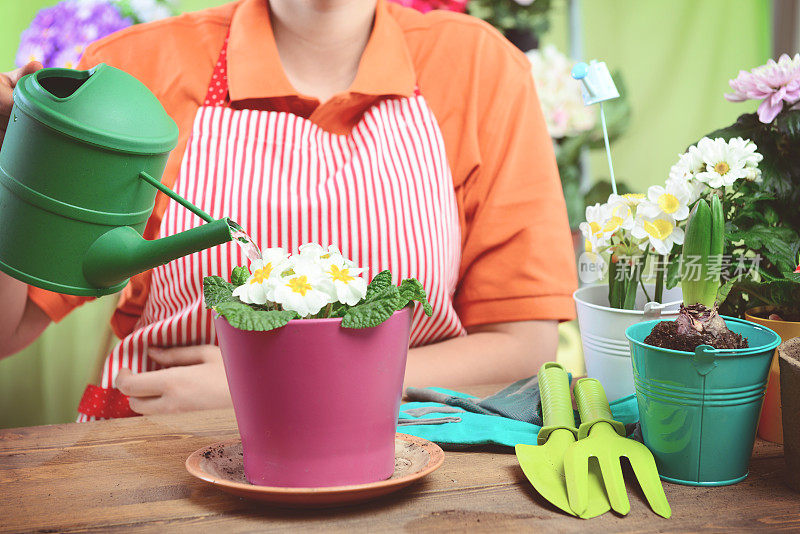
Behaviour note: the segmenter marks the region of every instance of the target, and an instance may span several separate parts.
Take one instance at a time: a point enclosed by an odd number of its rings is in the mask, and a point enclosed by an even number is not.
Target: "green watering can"
[[[14,104],[0,154],[0,270],[33,286],[71,295],[100,296],[120,291],[131,276],[172,260],[232,240],[231,228],[241,229],[229,219],[215,219],[159,183],[170,152],[177,145],[178,129],[154,95],[134,77],[104,63],[86,71],[55,68],[42,69],[21,79],[14,90]],[[159,189],[208,223],[175,235],[149,241],[141,237]]]

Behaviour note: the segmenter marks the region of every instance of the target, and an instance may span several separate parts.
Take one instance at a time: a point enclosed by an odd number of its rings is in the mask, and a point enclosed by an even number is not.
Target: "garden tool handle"
[[[588,436],[590,430],[593,425],[599,422],[605,422],[611,425],[617,433],[624,437],[627,435],[623,423],[614,420],[610,408],[608,401],[601,383],[597,379],[591,378],[585,378],[577,381],[574,392],[581,420],[581,425],[578,431],[578,438],[582,439]]]
[[[541,368],[538,375],[538,380],[544,425],[538,435],[537,441],[539,445],[544,444],[554,430],[565,429],[577,435],[569,385],[569,379],[565,369],[560,364],[553,362],[546,362]]]

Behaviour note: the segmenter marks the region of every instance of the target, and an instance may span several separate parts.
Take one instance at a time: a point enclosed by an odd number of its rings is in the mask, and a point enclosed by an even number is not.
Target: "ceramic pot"
[[[782,428],[784,440],[784,454],[787,470],[785,474],[785,479],[790,487],[800,492],[800,337],[796,337],[785,342],[777,349],[780,369],[782,416]]]
[[[633,377],[630,359],[630,348],[625,332],[628,327],[641,321],[660,317],[673,318],[677,316],[678,304],[667,309],[646,314],[643,309],[647,299],[640,287],[637,294],[635,310],[624,310],[609,307],[608,286],[599,284],[582,287],[573,294],[576,306],[586,368],[588,376],[600,380],[610,402],[634,393]],[[663,291],[663,302],[680,301],[682,296],[680,287]],[[653,296],[654,286],[647,284],[648,294]]]
[[[779,335],[768,328],[740,319],[723,317],[728,328],[748,339],[749,349],[723,350],[701,345],[694,353],[656,347],[643,343],[659,320],[643,322],[629,327],[626,332],[631,346],[634,379],[643,440],[653,454],[661,477],[671,482],[699,486],[716,486],[732,484],[743,480],[747,475],[771,358],[780,341]]]
[[[411,321],[411,310],[408,306],[377,327],[364,329],[341,328],[341,319],[314,319],[294,320],[282,328],[265,332],[244,331],[234,328],[222,316],[214,319],[243,448],[245,475],[252,484],[287,487],[330,487],[375,482],[390,477],[393,472],[396,424],[402,392]]]
[[[759,422],[758,433],[759,437],[772,442],[783,443],[783,436],[781,420],[781,390],[778,358],[777,351],[771,364],[767,388]],[[745,317],[748,320],[767,327],[775,331],[784,341],[796,337],[800,337],[800,322],[788,321],[778,321],[767,319],[770,313],[780,313],[779,309],[772,307],[765,306],[753,308],[747,311]]]

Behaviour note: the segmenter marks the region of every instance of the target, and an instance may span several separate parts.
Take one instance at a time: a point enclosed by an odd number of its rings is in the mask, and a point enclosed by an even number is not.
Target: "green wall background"
[[[755,104],[731,104],[722,99],[729,79],[739,71],[764,63],[770,55],[770,2],[759,0],[583,0],[585,59],[602,59],[624,75],[633,112],[629,131],[612,146],[616,175],[637,190],[664,181],[678,154],[707,132],[732,121],[740,114],[754,110]],[[59,324],[52,325],[37,342],[18,354],[0,362],[0,428],[74,421],[76,405],[86,383],[95,375],[99,358],[108,341],[108,322],[115,299],[109,296],[82,307]],[[0,71],[11,69],[20,34],[40,8],[56,3],[52,0],[0,0]],[[562,345],[558,358],[580,374],[583,368],[576,326],[569,322],[561,327]],[[568,31],[565,0],[556,0],[551,30],[544,40],[566,52]],[[590,169],[595,179],[608,176],[603,153],[592,154]],[[224,3],[218,0],[182,0],[180,10],[190,11]]]

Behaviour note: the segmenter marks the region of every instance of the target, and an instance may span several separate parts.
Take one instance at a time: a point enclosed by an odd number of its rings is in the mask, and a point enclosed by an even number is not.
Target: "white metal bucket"
[[[586,286],[578,289],[574,294],[587,374],[601,382],[608,398],[611,401],[633,394],[634,388],[629,342],[625,336],[625,329],[636,323],[661,317],[670,318],[677,316],[678,304],[662,310],[652,310],[646,316],[643,310],[647,300],[640,286],[637,293],[635,310],[624,310],[609,307],[607,284]],[[680,287],[664,290],[663,299],[666,303],[682,300],[682,293]],[[653,284],[646,284],[648,293],[652,296],[654,291]]]

